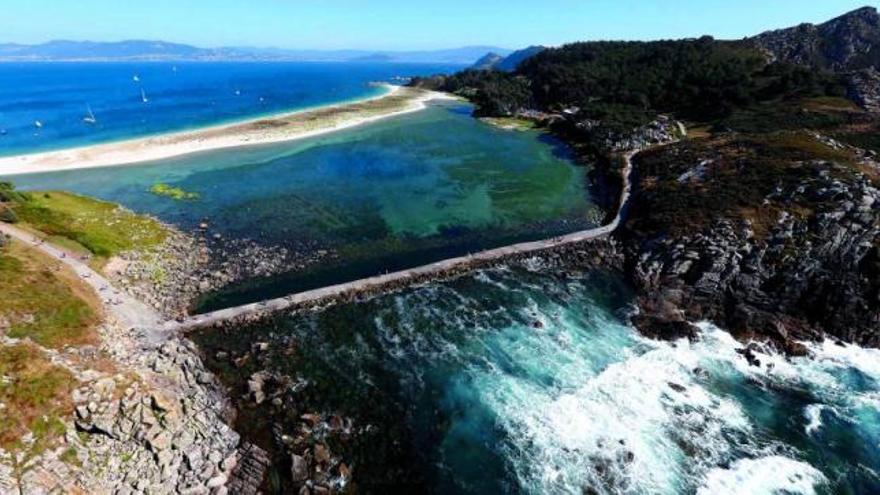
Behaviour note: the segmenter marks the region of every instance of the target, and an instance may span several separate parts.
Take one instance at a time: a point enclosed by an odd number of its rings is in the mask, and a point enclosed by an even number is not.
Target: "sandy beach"
[[[135,164],[211,150],[282,142],[316,136],[423,109],[429,101],[439,99],[453,99],[451,95],[400,86],[390,86],[388,93],[364,100],[287,113],[230,124],[208,127],[200,129],[83,147],[0,158],[0,176]]]

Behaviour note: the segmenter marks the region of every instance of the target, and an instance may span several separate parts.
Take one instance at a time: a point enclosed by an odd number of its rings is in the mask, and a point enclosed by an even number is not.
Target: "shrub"
[[[14,211],[7,207],[3,207],[0,210],[0,222],[12,224],[17,223],[19,220],[17,216]]]

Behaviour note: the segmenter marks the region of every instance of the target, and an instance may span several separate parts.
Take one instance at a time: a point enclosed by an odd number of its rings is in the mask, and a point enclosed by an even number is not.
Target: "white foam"
[[[522,487],[530,493],[579,492],[587,486],[600,493],[675,493],[687,486],[695,486],[699,477],[730,454],[731,447],[726,435],[750,436],[751,425],[739,406],[731,400],[711,394],[695,381],[692,370],[700,364],[703,350],[684,341],[674,345],[652,342],[653,349],[641,355],[630,354],[628,358],[609,366],[571,391],[550,390],[510,377],[495,377],[495,386],[483,391],[485,401],[493,409],[511,439],[508,453]]]
[[[828,481],[822,473],[807,463],[781,456],[768,456],[755,459],[743,459],[735,462],[729,469],[717,468],[710,471],[703,485],[698,491],[698,495],[738,495],[742,494],[759,495],[773,495],[781,493],[807,495],[816,493],[816,487]]]
[[[847,344],[837,344],[828,339],[819,344],[806,344],[815,355],[815,360],[826,367],[847,368],[853,368],[857,369],[866,375],[876,380],[880,380],[880,349],[863,348],[855,345]]]
[[[801,453],[770,438],[750,420],[734,393],[716,390],[712,384],[756,383],[755,393],[761,393],[761,385],[807,391],[817,398],[803,410],[805,433],[813,436],[823,427],[822,415],[830,410],[841,418],[853,417],[853,407],[870,407],[880,402],[877,390],[854,391],[851,373],[853,367],[869,377],[880,379],[880,352],[830,343],[807,345],[815,357],[790,359],[768,349],[755,351],[762,365],[753,367],[736,351],[743,346],[724,330],[702,322],[699,341],[660,342],[641,338],[587,298],[578,297],[575,308],[567,307],[568,296],[507,277],[505,272],[485,271],[475,277],[488,291],[517,289],[517,308],[501,305],[489,309],[479,300],[441,284],[396,297],[392,314],[378,314],[375,320],[383,345],[395,360],[417,355],[457,362],[466,378],[459,381],[467,400],[478,400],[506,435],[502,450],[521,492],[533,493],[581,493],[586,487],[600,494],[653,493],[771,493],[780,491],[809,494],[826,479],[815,467],[797,460]],[[437,322],[437,331],[425,331],[425,322]],[[468,333],[466,339],[453,338],[457,331]]]
[[[822,426],[822,410],[827,407],[823,404],[811,404],[804,409],[804,416],[807,420],[807,423],[804,429],[807,435],[812,435],[818,431]]]

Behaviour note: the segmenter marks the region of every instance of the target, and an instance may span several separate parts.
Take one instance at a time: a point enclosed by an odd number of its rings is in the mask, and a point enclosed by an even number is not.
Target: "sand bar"
[[[449,95],[409,87],[391,86],[386,94],[364,100],[315,108],[224,125],[90,146],[0,158],[0,176],[135,164],[211,150],[282,142],[311,137],[423,109],[429,101],[437,99],[452,99]]]

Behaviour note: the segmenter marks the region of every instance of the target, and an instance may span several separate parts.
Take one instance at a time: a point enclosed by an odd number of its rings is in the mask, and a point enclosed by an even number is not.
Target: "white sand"
[[[0,176],[135,164],[211,150],[290,141],[316,136],[423,109],[428,101],[439,99],[453,99],[452,95],[390,85],[389,93],[360,101],[310,109],[236,123],[150,137],[55,151],[0,158]]]

